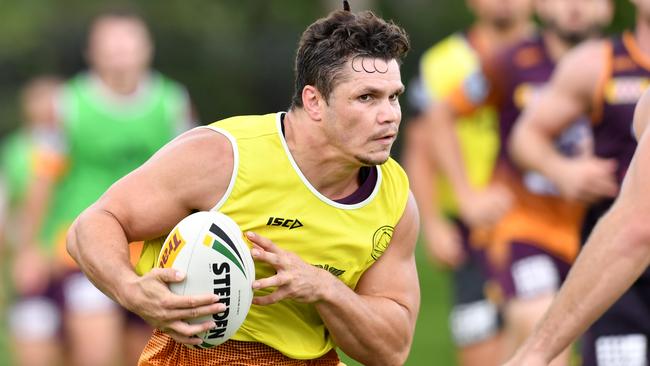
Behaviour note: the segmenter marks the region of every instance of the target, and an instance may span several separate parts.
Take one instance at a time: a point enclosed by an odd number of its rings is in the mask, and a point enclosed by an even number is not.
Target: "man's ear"
[[[326,103],[321,93],[314,86],[310,85],[306,85],[303,89],[302,93],[302,97],[303,107],[306,112],[312,120],[320,121],[322,118],[323,109]]]

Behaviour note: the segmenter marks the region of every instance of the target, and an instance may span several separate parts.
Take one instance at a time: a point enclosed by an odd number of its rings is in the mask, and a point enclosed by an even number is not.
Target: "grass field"
[[[453,347],[447,331],[447,314],[449,307],[449,285],[446,273],[437,272],[427,262],[421,248],[418,246],[417,261],[422,297],[420,312],[416,328],[416,332],[411,353],[406,365],[421,366],[455,366]],[[0,320],[0,366],[10,366],[9,351],[6,341],[6,317],[4,311]],[[356,366],[360,364],[342,355],[343,361],[349,366]],[[2,289],[0,289],[0,299],[2,295]],[[4,308],[0,303],[0,309]]]
[[[0,259],[0,366],[8,366],[11,364],[10,357],[10,349],[8,343],[7,335],[6,296],[8,287],[7,277],[8,279],[8,267],[6,259],[4,257]]]

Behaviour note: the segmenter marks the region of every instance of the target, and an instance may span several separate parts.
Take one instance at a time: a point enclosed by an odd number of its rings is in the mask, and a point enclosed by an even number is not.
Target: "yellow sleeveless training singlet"
[[[306,262],[329,271],[353,290],[362,275],[383,253],[389,244],[393,230],[404,212],[408,195],[408,181],[402,168],[392,159],[377,167],[377,184],[368,199],[356,204],[340,204],[321,195],[303,176],[290,153],[281,130],[281,113],[258,116],[239,116],[213,123],[208,127],[228,137],[234,148],[234,173],[225,197],[213,208],[231,217],[240,227],[243,232],[252,231],[270,239],[281,248],[297,254]],[[275,304],[264,306],[253,305],[243,325],[232,339],[264,343],[293,359],[313,359],[324,355],[334,347],[334,343],[313,305],[285,300]],[[141,274],[151,267],[157,256],[155,240],[145,248],[138,267]],[[256,261],[256,279],[270,277],[276,272],[270,265]],[[255,292],[256,297],[271,293],[271,288]]]
[[[446,38],[427,50],[423,55],[420,62],[420,71],[423,83],[428,93],[434,101],[443,100],[468,80],[472,80],[471,75],[481,73],[481,56],[469,42],[467,35],[456,33]],[[455,126],[459,139],[460,147],[468,178],[471,184],[476,187],[482,187],[488,184],[491,179],[499,147],[498,124],[498,117],[495,108],[491,106],[482,106],[469,115],[459,117]],[[440,206],[447,214],[456,214],[457,206],[451,185],[445,177],[440,177],[437,182]],[[478,94],[482,93],[481,85],[463,85],[467,88],[475,88]]]

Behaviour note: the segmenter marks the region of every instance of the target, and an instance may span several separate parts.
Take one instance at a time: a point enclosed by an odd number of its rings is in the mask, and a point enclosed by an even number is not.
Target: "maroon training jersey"
[[[636,144],[632,129],[633,114],[637,102],[647,87],[650,80],[650,59],[640,51],[632,33],[627,32],[622,35],[611,39],[606,49],[606,68],[602,74],[593,117],[595,152],[599,157],[616,159],[618,163],[617,178],[621,182],[633,156]]]
[[[595,97],[594,112],[592,116],[595,154],[600,157],[616,159],[618,165],[616,173],[619,183],[621,183],[630,163],[636,147],[636,142],[632,129],[633,116],[636,104],[647,87],[650,81],[650,58],[641,51],[632,33],[627,31],[621,35],[614,37],[606,44],[605,55],[605,67],[600,77],[598,89]],[[592,205],[586,215],[582,231],[582,240],[584,243],[600,217],[608,210],[612,203],[613,199],[608,199]]]
[[[532,103],[550,79],[555,66],[546,49],[543,39],[539,36],[521,42],[512,48],[502,53],[489,64],[484,66],[484,76],[490,90],[486,100],[477,100],[471,86],[478,83],[466,83],[464,93],[454,93],[449,100],[452,107],[460,114],[468,112],[467,106],[478,106],[482,103],[489,103],[496,106],[499,114],[500,151],[493,181],[506,185],[514,197],[513,207],[490,231],[483,241],[486,246],[489,262],[498,267],[503,265],[508,257],[511,243],[523,240],[557,256],[567,262],[571,262],[577,253],[579,246],[579,228],[585,208],[576,202],[568,201],[558,195],[556,190],[549,181],[538,175],[535,182],[529,183],[527,172],[521,172],[514,164],[508,153],[507,147],[514,126],[524,108]],[[555,143],[562,152],[571,155],[575,146],[580,144],[580,139],[591,137],[586,133],[582,135],[569,132],[567,136],[563,136]],[[585,131],[589,130],[587,121],[582,122]]]

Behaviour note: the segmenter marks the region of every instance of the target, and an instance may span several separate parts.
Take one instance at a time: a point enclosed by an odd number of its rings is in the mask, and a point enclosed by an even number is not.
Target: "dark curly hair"
[[[302,107],[302,91],[306,85],[314,85],[327,101],[343,70],[343,66],[350,59],[357,56],[362,56],[383,59],[387,61],[394,59],[400,62],[406,54],[410,47],[408,36],[404,29],[390,21],[386,21],[369,11],[356,14],[343,10],[331,12],[326,18],[322,18],[313,23],[305,30],[300,39],[295,62],[295,87],[291,108]]]

